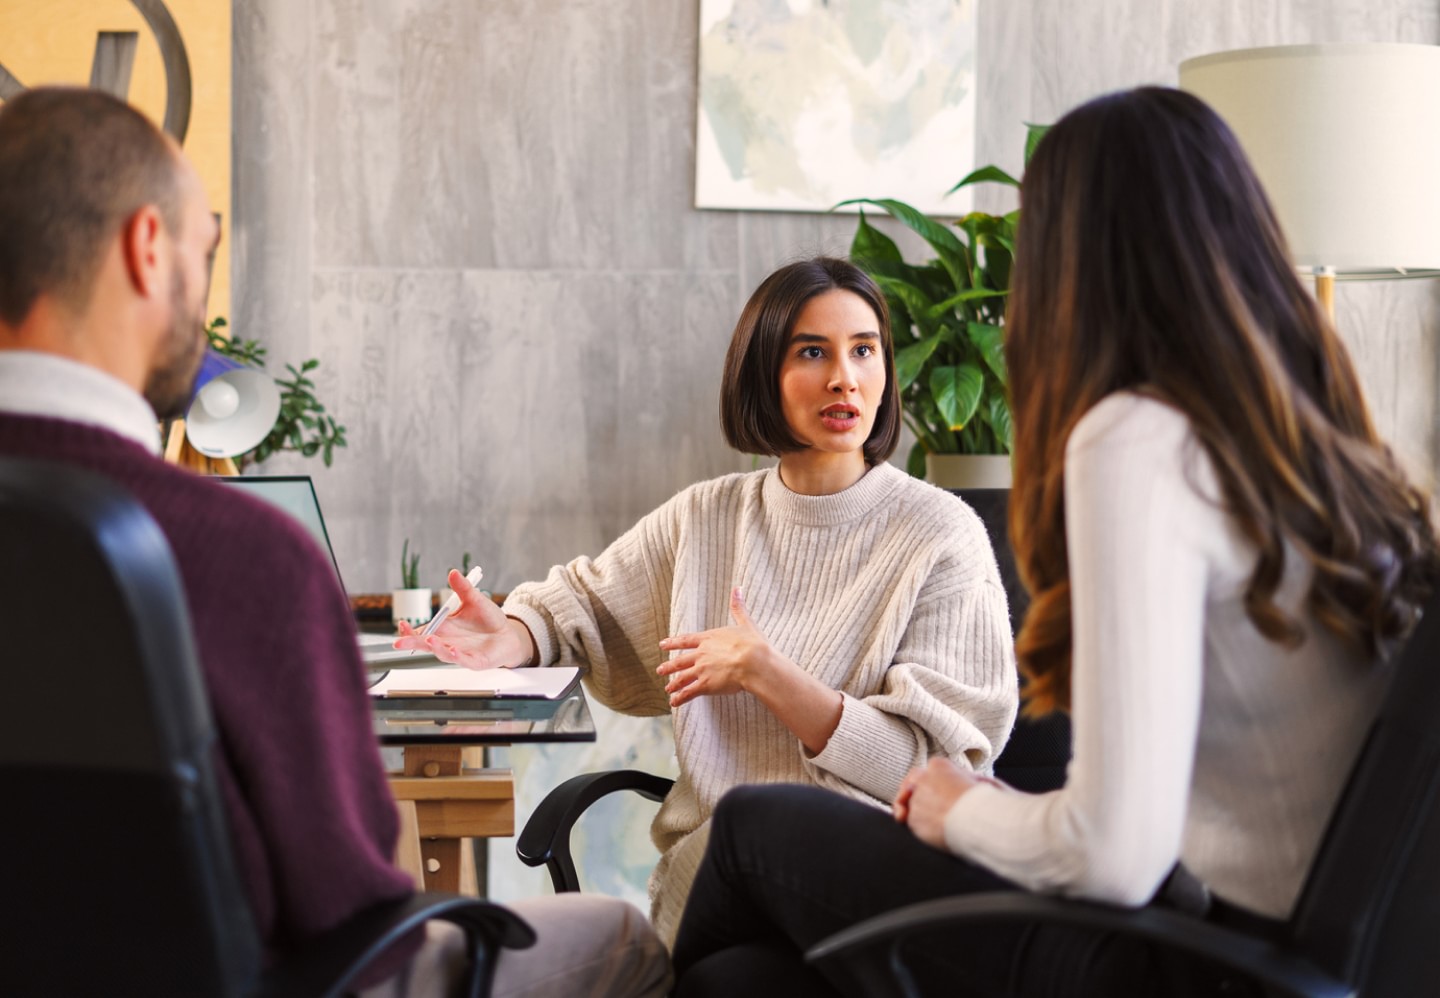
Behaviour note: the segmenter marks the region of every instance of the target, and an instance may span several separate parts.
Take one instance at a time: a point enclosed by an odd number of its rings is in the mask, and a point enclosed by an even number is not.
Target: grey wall
[[[267,343],[276,362],[320,356],[319,386],[352,440],[330,471],[313,462],[274,459],[266,470],[314,473],[351,589],[391,589],[403,537],[422,553],[422,575],[433,583],[468,549],[502,590],[580,552],[592,554],[676,489],[750,463],[724,446],[715,417],[719,364],[743,298],[776,263],[804,254],[845,251],[854,221],[840,217],[693,210],[697,0],[234,0],[234,330]],[[1182,58],[1232,47],[1327,41],[1440,42],[1440,4],[1421,0],[981,0],[978,158],[1018,172],[1024,121],[1052,121],[1072,105],[1107,90],[1149,82],[1174,83]],[[1338,321],[1356,353],[1382,428],[1427,475],[1435,466],[1438,288],[1432,284],[1341,285]],[[620,745],[635,736],[614,726],[604,736]]]
[[[715,418],[718,372],[731,325],[748,291],[779,261],[818,251],[844,252],[853,222],[845,217],[695,211],[692,205],[697,5],[696,0],[312,0],[235,0],[234,329],[265,341],[277,362],[317,355],[320,392],[350,432],[335,468],[280,458],[269,469],[314,472],[350,588],[369,591],[392,588],[402,539],[422,552],[422,575],[436,583],[466,549],[484,564],[491,584],[504,590],[563,558],[596,551],[638,517],[687,483],[750,464],[724,446]],[[1023,121],[1048,121],[1098,92],[1144,82],[1174,82],[1178,61],[1194,54],[1249,45],[1345,40],[1440,42],[1440,6],[1430,0],[1091,0],[982,3],[978,156],[1018,171]],[[1361,362],[1382,423],[1420,465],[1433,463],[1436,286],[1341,287],[1338,318]]]

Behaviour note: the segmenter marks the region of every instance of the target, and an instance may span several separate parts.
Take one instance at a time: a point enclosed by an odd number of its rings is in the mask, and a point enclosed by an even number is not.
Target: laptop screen
[[[303,525],[322,549],[329,554],[338,579],[340,574],[311,478],[307,476],[215,476],[215,480],[232,487],[239,488],[281,509]],[[344,592],[343,579],[341,585]]]

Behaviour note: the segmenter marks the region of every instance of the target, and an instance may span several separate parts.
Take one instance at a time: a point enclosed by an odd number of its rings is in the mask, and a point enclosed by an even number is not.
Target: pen
[[[420,633],[422,637],[432,635],[443,621],[460,606],[460,598],[458,594],[453,592]],[[469,571],[466,577],[471,586],[477,586],[483,578],[483,570],[481,566],[477,565]]]

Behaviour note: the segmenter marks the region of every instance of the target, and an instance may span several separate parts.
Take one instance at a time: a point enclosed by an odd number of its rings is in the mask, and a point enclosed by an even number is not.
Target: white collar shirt
[[[162,447],[155,414],[143,397],[117,378],[96,368],[55,354],[22,350],[0,350],[0,412],[51,418],[100,427],[139,444],[158,456]]]

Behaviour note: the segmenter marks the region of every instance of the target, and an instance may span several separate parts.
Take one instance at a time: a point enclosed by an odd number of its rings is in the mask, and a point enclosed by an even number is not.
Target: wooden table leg
[[[413,800],[397,800],[397,809],[400,820],[400,831],[396,846],[395,865],[400,869],[410,875],[417,890],[425,890],[424,860],[419,828],[416,804]]]
[[[465,877],[462,868],[468,849],[462,849],[463,839],[423,838],[420,843],[424,862],[426,889],[459,894]],[[473,858],[471,862],[470,882],[474,883]]]
[[[456,746],[407,746],[404,751],[404,774],[391,776],[391,789],[398,802],[409,802],[414,806],[426,889],[475,894],[477,887],[473,853],[469,838],[514,835],[514,805],[513,778],[509,770],[475,770],[462,767],[466,749]]]

